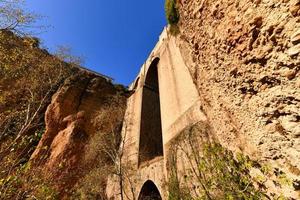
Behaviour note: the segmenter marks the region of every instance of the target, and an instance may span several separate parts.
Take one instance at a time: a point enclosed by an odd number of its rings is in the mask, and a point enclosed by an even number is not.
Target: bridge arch
[[[139,76],[135,81],[133,86],[132,90],[136,90],[139,84],[140,78]]]
[[[159,89],[158,68],[159,58],[155,58],[152,62],[147,71],[144,82],[142,94],[142,102],[141,115],[140,130],[139,153],[139,163],[151,160],[156,157],[163,156],[162,128],[161,121],[160,96]]]
[[[147,180],[143,185],[139,194],[138,199],[139,200],[162,200],[162,198],[160,193],[157,187],[152,180]]]

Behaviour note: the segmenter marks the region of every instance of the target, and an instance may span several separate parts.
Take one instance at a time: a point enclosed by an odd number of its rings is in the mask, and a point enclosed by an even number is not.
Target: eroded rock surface
[[[181,46],[182,54],[187,58],[192,55],[191,59],[185,59],[187,64],[197,86],[202,100],[204,110],[218,139],[223,145],[232,150],[245,152],[253,158],[270,164],[274,167],[282,170],[287,173],[290,179],[296,183],[300,176],[300,83],[299,71],[300,66],[299,15],[300,1],[293,1],[281,0],[275,1],[267,0],[257,1],[235,0],[226,0],[214,1],[196,0],[190,1],[182,0],[179,5],[181,33],[178,37],[177,43]],[[297,189],[291,187],[293,191],[284,189],[276,191],[281,192],[288,196],[295,198]]]
[[[69,79],[65,83],[52,98],[52,101],[47,110],[45,118],[46,124],[46,130],[39,144],[31,158],[37,166],[45,168],[45,175],[55,180],[58,184],[58,188],[66,190],[76,184],[76,181],[90,170],[93,169],[97,155],[91,155],[90,151],[98,151],[90,146],[96,136],[100,134],[109,133],[113,131],[119,131],[121,124],[126,103],[125,89],[116,87],[104,78],[91,73],[82,71]],[[106,159],[104,155],[101,159]]]

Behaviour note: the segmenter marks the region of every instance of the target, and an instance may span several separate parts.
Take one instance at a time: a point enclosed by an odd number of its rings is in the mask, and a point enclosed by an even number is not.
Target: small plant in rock
[[[165,10],[166,16],[168,23],[170,26],[170,33],[173,35],[177,35],[179,33],[179,29],[178,24],[177,26],[180,16],[178,10],[177,4],[177,0],[166,0],[165,5]]]
[[[179,12],[178,12],[176,0],[166,0],[165,4],[165,8],[166,16],[167,20],[170,25],[176,25],[178,23],[179,19]]]

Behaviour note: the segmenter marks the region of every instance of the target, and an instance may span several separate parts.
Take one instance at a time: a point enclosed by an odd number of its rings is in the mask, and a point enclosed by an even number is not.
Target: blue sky
[[[166,23],[164,12],[164,0],[65,0],[27,0],[26,7],[30,10],[41,15],[45,16],[42,23],[51,26],[37,36],[42,39],[43,45],[52,51],[59,45],[71,46],[74,54],[84,57],[86,67],[114,78],[115,82],[127,85],[133,81],[139,70],[158,40],[158,38]]]

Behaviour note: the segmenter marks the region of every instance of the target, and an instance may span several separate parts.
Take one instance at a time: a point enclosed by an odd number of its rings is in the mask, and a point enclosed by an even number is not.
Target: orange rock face
[[[44,168],[45,176],[52,178],[59,183],[58,186],[59,189],[64,189],[72,187],[80,177],[84,175],[89,169],[93,167],[92,163],[94,158],[90,157],[86,160],[86,148],[93,139],[94,135],[111,132],[113,128],[114,130],[119,128],[123,118],[123,112],[125,108],[125,98],[123,89],[116,89],[116,87],[105,79],[88,72],[80,72],[67,81],[52,98],[52,102],[48,107],[45,118],[46,124],[46,130],[35,151],[30,159],[38,166]]]

